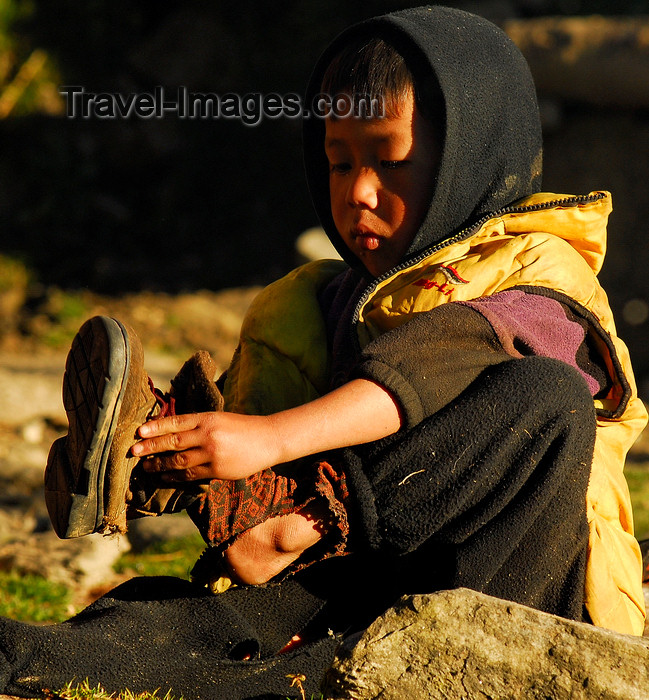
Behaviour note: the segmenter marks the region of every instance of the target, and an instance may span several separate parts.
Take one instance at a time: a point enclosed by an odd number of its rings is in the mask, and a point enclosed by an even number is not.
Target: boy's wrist
[[[291,440],[286,438],[286,422],[284,412],[272,414],[264,417],[268,428],[263,433],[264,437],[263,439],[264,443],[263,448],[268,462],[267,467],[271,467],[291,461],[302,455],[291,455],[291,448],[294,446]]]

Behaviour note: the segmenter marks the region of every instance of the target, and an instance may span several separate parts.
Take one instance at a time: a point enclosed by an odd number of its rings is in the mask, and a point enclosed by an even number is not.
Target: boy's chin
[[[391,256],[382,255],[380,251],[364,251],[360,255],[357,253],[359,258],[369,273],[374,277],[379,277],[386,273],[398,264],[400,260],[393,260]]]

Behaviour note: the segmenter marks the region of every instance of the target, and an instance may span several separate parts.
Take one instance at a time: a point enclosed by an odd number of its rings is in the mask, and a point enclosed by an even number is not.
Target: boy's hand
[[[211,479],[235,479],[244,478],[258,471],[310,455],[341,447],[378,440],[397,431],[402,426],[400,408],[388,390],[369,380],[355,379],[329,393],[308,403],[267,416],[255,416],[223,412],[184,414],[149,421],[139,428],[140,442],[132,447],[132,455],[143,458],[144,471],[162,472],[167,481],[185,481]]]
[[[282,460],[271,420],[267,417],[218,412],[177,415],[150,421],[141,426],[138,432],[142,440],[131,448],[132,455],[142,458],[143,470],[150,472],[162,472],[162,478],[167,481],[178,482],[211,479],[240,479],[277,464]]]

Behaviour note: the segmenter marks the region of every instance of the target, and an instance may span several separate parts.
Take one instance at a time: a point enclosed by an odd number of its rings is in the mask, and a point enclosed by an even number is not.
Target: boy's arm
[[[278,464],[332,449],[375,441],[396,432],[402,424],[400,409],[391,393],[375,382],[365,379],[355,379],[328,394],[307,404],[267,416],[253,416],[228,413],[207,413],[178,415],[148,422],[139,428],[141,440],[132,449],[134,456],[151,458],[143,461],[145,470],[161,472],[167,481],[186,481],[212,478],[238,479]]]

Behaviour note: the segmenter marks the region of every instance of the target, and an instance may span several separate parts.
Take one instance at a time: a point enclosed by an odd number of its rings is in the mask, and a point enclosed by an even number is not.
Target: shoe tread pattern
[[[98,530],[104,518],[104,480],[111,442],[115,428],[128,369],[128,355],[127,340],[118,321],[105,317],[94,317],[85,322],[74,339],[67,359],[63,383],[63,401],[69,424],[68,434],[55,442],[51,449],[45,475],[45,497],[52,522],[58,535],[65,538],[82,536]]]

